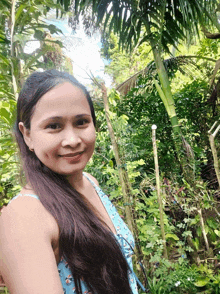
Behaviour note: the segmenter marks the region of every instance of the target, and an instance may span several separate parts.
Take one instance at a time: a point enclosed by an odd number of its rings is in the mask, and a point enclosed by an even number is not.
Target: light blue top
[[[114,226],[116,231],[116,235],[114,235],[119,244],[130,267],[133,268],[132,261],[132,256],[133,252],[132,248],[134,248],[134,239],[130,231],[124,222],[119,215],[116,209],[109,199],[107,195],[84,173],[84,175],[91,183],[95,189],[102,202]],[[75,284],[70,270],[66,261],[62,258],[58,265],[58,270],[60,278],[63,288],[64,294],[71,294],[76,293],[75,288]],[[136,282],[133,272],[129,271],[128,276],[130,285],[132,290],[133,294],[138,294]],[[81,280],[82,294],[93,294],[89,290],[85,282]],[[20,196],[29,196],[34,198],[39,199],[39,197],[35,195],[31,194],[19,194],[13,198],[13,200]]]

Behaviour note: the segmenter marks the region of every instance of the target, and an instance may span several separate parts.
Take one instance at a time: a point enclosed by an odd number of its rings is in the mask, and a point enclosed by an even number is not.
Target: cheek
[[[49,137],[42,136],[38,136],[34,142],[35,149],[36,153],[43,155],[44,154],[50,153],[52,154],[56,152],[58,144],[57,140],[53,137],[47,138]]]
[[[95,145],[96,138],[96,134],[94,130],[93,132],[90,132],[89,136],[88,134],[88,139],[87,139],[89,144],[94,145]]]
[[[95,134],[90,133],[87,137],[85,141],[84,139],[84,142],[87,147],[86,147],[88,152],[89,152],[90,155],[88,156],[92,156],[93,153],[95,148],[95,140],[96,138]]]
[[[94,128],[94,127],[87,130],[86,131],[83,135],[83,139],[85,143],[90,145],[95,144],[96,138],[96,133]]]

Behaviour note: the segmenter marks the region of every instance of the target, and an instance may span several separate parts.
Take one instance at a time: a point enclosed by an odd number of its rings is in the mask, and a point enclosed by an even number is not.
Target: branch
[[[220,67],[220,59],[216,61],[215,68],[212,76],[210,81],[210,85],[211,87],[213,83],[216,75]]]
[[[212,58],[202,56],[190,55],[182,55],[184,56],[181,55],[176,57],[177,59],[177,57],[192,58],[201,59],[208,60],[214,62],[216,62],[216,60]]]
[[[218,122],[219,121],[215,121],[215,123],[213,124],[211,128],[208,132],[208,134],[211,134],[212,131]]]
[[[209,131],[208,130],[210,144],[213,157],[214,163],[214,167],[218,182],[220,188],[220,173],[218,161],[217,151],[216,149],[214,140],[216,135],[218,132],[220,128],[220,125],[218,125],[218,126],[212,134],[212,132],[217,124],[217,122],[215,122]]]
[[[203,26],[202,31],[206,37],[206,38],[211,39],[219,39],[220,37],[220,33],[211,33],[204,27]]]

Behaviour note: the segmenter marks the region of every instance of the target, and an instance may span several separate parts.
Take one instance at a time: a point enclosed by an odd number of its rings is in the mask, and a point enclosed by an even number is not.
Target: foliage
[[[173,142],[175,147],[177,158],[181,167],[182,175],[187,181],[192,181],[195,179],[194,168],[194,160],[191,148],[187,141],[183,138],[179,124],[175,103],[172,94],[168,74],[163,63],[164,52],[170,53],[170,45],[176,48],[179,41],[186,40],[187,36],[194,37],[199,34],[199,23],[203,26],[212,22],[216,24],[213,17],[210,16],[217,4],[217,1],[191,1],[148,1],[147,7],[145,1],[116,1],[108,1],[104,2],[96,1],[86,1],[83,0],[75,2],[75,8],[76,14],[84,13],[87,10],[88,6],[92,6],[92,10],[97,17],[97,24],[103,24],[103,31],[113,31],[119,35],[119,45],[128,50],[147,42],[151,46],[160,84],[155,79],[154,81],[156,88],[168,114],[172,126],[173,136]]]
[[[203,80],[197,79],[177,89],[174,97],[177,104],[177,110],[184,118],[182,122],[183,133],[191,143],[193,147],[197,164],[196,166],[197,180],[192,187],[186,181],[180,185],[177,180],[179,172],[172,146],[172,137],[167,115],[164,111],[164,106],[158,96],[151,77],[139,77],[138,86],[130,91],[126,97],[120,100],[117,93],[111,94],[108,99],[111,106],[110,115],[119,144],[121,154],[128,170],[135,197],[135,214],[138,227],[138,237],[144,258],[148,265],[148,274],[151,293],[197,293],[201,291],[205,293],[215,293],[218,289],[218,274],[212,262],[208,263],[207,270],[212,268],[212,276],[207,277],[194,262],[197,251],[201,252],[199,255],[200,265],[207,263],[209,259],[209,253],[204,251],[205,244],[197,208],[201,207],[205,223],[205,229],[209,244],[214,253],[213,260],[217,260],[218,256],[219,240],[219,216],[217,207],[219,202],[215,195],[215,190],[211,190],[200,178],[203,165],[207,164],[210,150],[207,137],[206,126],[212,124],[213,118],[212,109],[206,101],[206,96],[208,92],[208,84]],[[101,184],[105,182],[105,189],[117,206],[121,214],[124,214],[124,210],[118,178],[118,174],[113,153],[108,136],[103,110],[97,106],[98,124],[97,145],[95,155],[87,169],[97,177]],[[159,213],[153,171],[153,161],[150,128],[154,122],[158,127],[157,132],[160,169],[162,175],[161,179],[163,196],[165,225],[167,245],[169,249],[169,261],[162,258],[163,246],[159,222]],[[200,285],[206,281],[202,288]]]
[[[123,98],[114,89],[109,96],[110,115],[124,168],[127,170],[132,191],[134,210],[138,231],[136,243],[140,245],[147,272],[148,281],[151,293],[220,293],[220,279],[218,271],[220,256],[220,235],[219,224],[220,220],[218,186],[215,182],[215,175],[212,169],[212,159],[207,135],[207,131],[219,115],[218,95],[213,99],[208,82],[213,69],[209,60],[202,61],[202,57],[218,58],[219,54],[218,40],[209,40],[201,39],[193,48],[193,54],[200,58],[195,67],[200,69],[187,77],[178,72],[178,67],[167,67],[177,113],[181,123],[181,132],[192,147],[196,163],[195,168],[196,177],[193,185],[185,181],[180,181],[181,169],[177,159],[169,117],[155,87],[154,80],[159,81],[158,74],[139,76],[135,87]],[[49,0],[41,1],[17,1],[15,20],[14,39],[15,55],[11,54],[10,22],[11,4],[7,0],[0,3],[1,18],[0,23],[0,78],[1,82],[0,97],[0,146],[0,206],[4,205],[19,189],[19,160],[11,133],[13,124],[16,101],[12,78],[12,66],[19,91],[25,77],[33,70],[54,67],[71,70],[70,62],[62,56],[61,43],[52,37],[45,39],[46,35],[60,32],[55,27],[45,23],[42,19],[52,7],[60,11],[60,6]],[[144,11],[143,1],[123,1],[128,4],[124,9],[119,1],[115,1],[110,11],[114,12],[118,8],[118,16],[111,18],[106,15],[104,9],[110,1],[104,1],[103,6],[99,6],[99,22],[103,19],[117,30],[122,27],[120,43],[127,42],[130,48],[135,44],[139,45],[130,55],[119,51],[118,40],[113,34],[109,36],[102,53],[113,61],[107,67],[107,71],[112,74],[115,84],[119,83],[130,74],[147,66],[152,59],[149,47],[143,42],[148,40],[146,32],[143,28],[144,15],[148,13],[153,26],[152,37],[157,38],[158,27],[161,23],[161,1],[149,1],[149,11]],[[97,118],[97,141],[94,155],[87,167],[87,171],[92,173],[117,207],[123,218],[125,211],[115,158],[108,132],[102,102],[96,96],[95,103]],[[198,29],[197,17],[204,17],[196,1],[172,1],[174,8],[168,0],[165,12],[164,29],[161,33],[163,46],[168,52],[171,44],[178,48],[180,54],[186,53],[187,49],[175,41]],[[159,162],[161,177],[161,191],[163,198],[166,239],[168,249],[168,260],[163,258],[163,248],[159,220],[159,214],[155,184],[154,168],[151,137],[151,124],[157,124],[157,141]],[[41,48],[31,54],[24,53],[24,45],[35,40],[41,41]],[[205,2],[210,12],[214,7],[216,1],[200,1],[201,7]],[[120,13],[125,9],[137,9],[133,15]],[[187,17],[196,20],[187,27]],[[211,251],[206,250],[205,235]],[[101,95],[100,91],[95,90],[94,95]],[[204,225],[203,229],[201,222],[200,209]],[[85,1],[80,1],[83,10]],[[69,1],[62,2],[68,7]],[[100,1],[92,1],[95,6]]]
[[[0,206],[8,202],[8,201],[13,195],[17,193],[20,187],[17,183],[18,181],[19,168],[18,167],[19,165],[15,155],[15,151],[16,147],[11,135],[11,127],[14,120],[13,116],[16,103],[15,103],[14,99],[8,101],[0,100],[0,122],[1,136],[0,143],[1,141],[0,154],[0,180],[1,184],[0,189]]]
[[[141,70],[145,68],[152,59],[153,58],[151,48],[145,44],[140,45],[133,53],[128,53],[120,50],[118,43],[118,37],[112,33],[110,35],[104,34],[102,37],[102,44],[101,53],[102,57],[108,60],[109,62],[105,67],[105,72],[111,76],[112,76],[114,85],[119,85],[134,74]]]
[[[62,43],[52,38],[45,42],[44,37],[49,34],[62,33],[56,26],[46,23],[43,19],[47,14],[50,9],[62,8],[51,0],[39,1],[28,1],[18,0],[16,4],[14,13],[10,1],[1,1],[0,6],[1,17],[0,24],[0,78],[1,82],[0,97],[0,133],[1,137],[0,158],[0,207],[8,203],[9,199],[17,193],[20,189],[19,181],[20,165],[16,146],[12,134],[16,104],[17,91],[21,89],[24,79],[33,71],[39,69],[49,68],[46,63],[42,62],[43,58],[53,55],[56,49],[56,55],[53,59],[53,67],[61,67],[61,61],[57,62],[58,58],[56,58],[58,51],[63,59],[61,52]],[[25,46],[30,42],[40,42],[41,46],[32,53],[25,53]],[[66,66],[71,72],[71,68],[66,60]],[[13,17],[15,19],[14,28],[12,24]]]
[[[176,46],[179,40],[185,38],[186,34],[193,35],[199,31],[198,27],[199,21],[202,23],[210,21],[209,12],[213,12],[217,5],[217,1],[187,1],[183,2],[178,0],[172,1],[148,1],[147,7],[145,1],[88,1],[83,0],[75,2],[75,9],[76,15],[78,14],[87,12],[88,7],[91,7],[94,15],[97,15],[97,24],[103,23],[105,32],[112,31],[117,32],[120,37],[120,42],[124,47],[133,48],[137,45],[149,40],[147,28],[150,25],[152,29],[153,38],[161,38],[163,47],[169,51],[168,46],[171,45]],[[68,10],[70,4],[69,0],[62,1],[58,1]]]

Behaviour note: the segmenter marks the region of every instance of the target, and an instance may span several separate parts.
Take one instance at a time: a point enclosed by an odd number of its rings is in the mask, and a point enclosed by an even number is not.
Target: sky
[[[100,53],[101,42],[100,41],[101,38],[99,32],[90,37],[87,36],[84,31],[82,25],[73,33],[72,34],[72,29],[68,25],[68,19],[59,19],[52,18],[45,20],[48,23],[56,25],[56,26],[63,31],[63,35],[59,34],[64,44],[63,52],[72,60],[73,66],[73,73],[75,78],[79,80],[82,84],[86,85],[91,83],[87,73],[91,72],[94,76],[98,76],[104,79],[106,86],[110,87],[111,83],[111,79],[108,75],[104,74],[104,66],[106,61],[101,58]],[[26,53],[28,51],[32,51],[33,45],[26,49]],[[35,44],[35,50],[36,48],[36,42],[29,42]],[[55,35],[52,36],[55,37]]]

